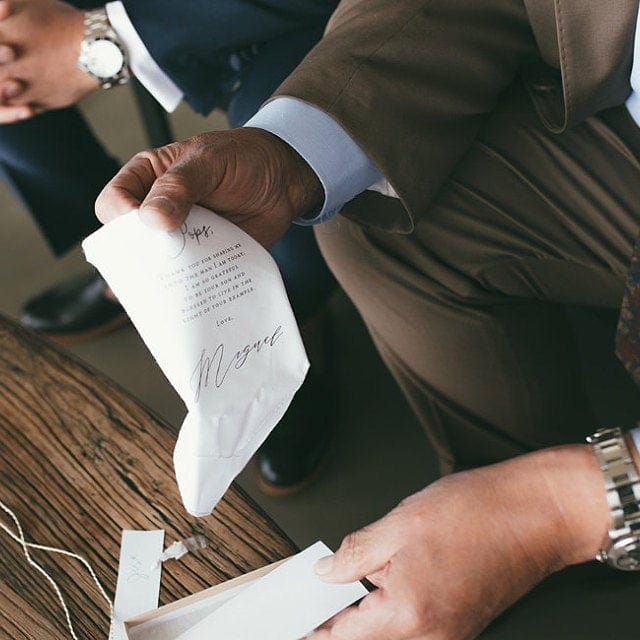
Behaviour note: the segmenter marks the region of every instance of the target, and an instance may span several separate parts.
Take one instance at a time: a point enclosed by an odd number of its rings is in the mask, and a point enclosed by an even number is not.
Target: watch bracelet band
[[[121,45],[119,37],[111,25],[105,8],[99,8],[86,11],[84,17],[84,34],[83,41],[89,41],[96,38],[105,37],[119,45],[123,53],[125,61],[122,69],[118,75],[113,78],[106,79],[100,78],[96,78],[103,89],[109,89],[115,86],[127,83],[131,76],[129,68],[125,49]],[[79,65],[82,70],[91,73],[80,65]]]
[[[84,25],[85,31],[84,36],[86,40],[110,31],[115,35],[115,34],[108,19],[106,9],[101,8],[86,11],[84,17]]]
[[[640,542],[640,478],[624,438],[622,429],[617,427],[598,430],[594,435],[587,438],[587,442],[592,445],[600,468],[604,476],[607,495],[607,501],[611,512],[612,522],[609,532],[610,548],[619,540],[630,537],[637,538]],[[601,562],[609,562],[608,551],[603,549],[597,554],[596,559]]]

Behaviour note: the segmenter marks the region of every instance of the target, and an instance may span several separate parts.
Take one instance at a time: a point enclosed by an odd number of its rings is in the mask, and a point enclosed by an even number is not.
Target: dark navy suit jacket
[[[223,101],[260,51],[260,45],[280,40],[304,32],[320,34],[336,5],[338,0],[179,0],[124,0],[125,7],[132,22],[154,59],[184,93],[186,100],[196,112],[207,113]]]

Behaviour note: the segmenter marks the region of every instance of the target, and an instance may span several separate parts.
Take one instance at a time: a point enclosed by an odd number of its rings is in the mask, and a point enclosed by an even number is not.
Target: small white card
[[[163,551],[164,537],[164,530],[142,531],[123,530],[122,536],[117,584],[112,621],[111,640],[126,640],[127,636],[124,625],[124,621],[158,607],[162,566],[158,561]]]

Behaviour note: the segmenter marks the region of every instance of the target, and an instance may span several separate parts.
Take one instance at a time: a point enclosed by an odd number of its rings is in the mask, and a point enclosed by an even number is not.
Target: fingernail
[[[333,555],[324,557],[317,561],[314,568],[317,575],[322,576],[328,575],[332,571],[334,558]]]
[[[6,86],[3,90],[3,97],[6,99],[10,99],[16,97],[20,92],[20,86],[13,84]]]
[[[143,203],[142,209],[151,209],[165,215],[170,216],[174,214],[175,210],[175,206],[173,202],[168,198],[163,196],[157,196]]]
[[[31,113],[29,110],[25,109],[23,110],[18,111],[17,115],[18,119],[23,120],[27,119],[31,117]]]

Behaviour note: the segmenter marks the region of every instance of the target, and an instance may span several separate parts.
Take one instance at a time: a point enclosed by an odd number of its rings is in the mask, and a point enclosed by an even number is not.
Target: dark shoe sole
[[[256,483],[259,490],[264,494],[270,497],[281,498],[292,496],[300,493],[308,488],[318,480],[328,466],[331,456],[334,452],[335,440],[335,429],[332,429],[330,440],[321,458],[313,471],[301,481],[295,484],[286,486],[273,485],[266,480],[260,472],[259,466],[254,459],[254,465],[256,469],[257,477]]]
[[[109,321],[96,327],[93,327],[84,331],[69,333],[58,334],[50,333],[40,333],[40,335],[49,339],[57,344],[67,346],[83,343],[103,336],[109,333],[113,332],[129,323],[130,320],[127,314],[123,312]]]

